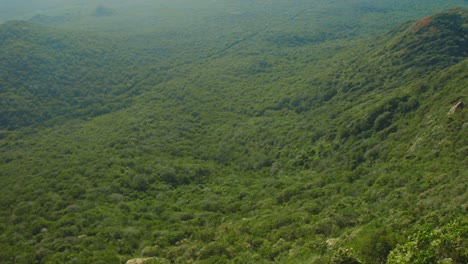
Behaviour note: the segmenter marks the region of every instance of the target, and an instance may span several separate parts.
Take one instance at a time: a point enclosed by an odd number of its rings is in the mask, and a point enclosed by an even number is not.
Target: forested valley
[[[278,1],[176,1],[172,3],[160,0],[152,4],[139,0],[131,6],[120,0],[90,5],[59,8],[50,1],[50,11],[29,11],[20,19],[10,19],[6,11],[1,11],[0,42],[0,263],[127,263],[138,258],[143,263],[468,263],[468,110],[468,11],[466,1],[426,1],[424,6],[406,1]],[[6,0],[0,0],[0,6],[12,8]]]

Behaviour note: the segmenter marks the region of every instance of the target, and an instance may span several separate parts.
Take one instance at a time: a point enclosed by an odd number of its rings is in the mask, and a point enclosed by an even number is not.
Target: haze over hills
[[[132,258],[153,258],[146,263],[464,263],[468,260],[467,186],[468,122],[466,103],[468,82],[467,39],[468,12],[463,1],[429,1],[423,10],[405,1],[352,1],[344,3],[325,1],[303,1],[285,2],[237,1],[228,5],[223,1],[163,3],[170,12],[180,12],[181,16],[161,27],[142,26],[137,32],[132,32],[132,12],[150,8],[145,1],[125,13],[124,2],[103,2],[86,9],[86,16],[60,20],[62,3],[57,1],[54,9],[27,21],[11,21],[0,24],[0,248],[0,263],[123,263]],[[83,21],[107,20],[82,30]],[[129,25],[120,31],[107,25],[116,22]],[[463,7],[439,11],[456,3]],[[191,19],[194,25],[183,29]],[[425,11],[438,12],[426,17]],[[378,24],[382,18],[394,18]]]

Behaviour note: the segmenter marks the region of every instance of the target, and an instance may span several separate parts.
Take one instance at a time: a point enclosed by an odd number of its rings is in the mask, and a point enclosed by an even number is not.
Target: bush
[[[434,229],[428,226],[418,231],[412,235],[407,243],[400,245],[389,254],[388,262],[389,264],[412,263],[418,264],[431,263],[468,263],[468,247],[467,243],[468,239],[468,224],[466,220],[461,222],[457,221],[452,222],[442,227]]]

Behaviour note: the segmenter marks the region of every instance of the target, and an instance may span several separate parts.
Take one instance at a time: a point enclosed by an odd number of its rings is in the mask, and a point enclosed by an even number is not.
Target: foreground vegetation
[[[463,107],[467,97],[467,10],[460,8],[406,23],[379,37],[336,37],[342,28],[334,28],[335,35],[304,35],[304,31],[286,33],[282,27],[247,36],[238,42],[193,54],[189,58],[146,48],[118,41],[120,37],[59,29],[27,22],[10,22],[0,25],[0,58],[5,62],[1,67],[0,150],[0,263],[124,263],[132,257],[155,257],[154,262],[194,263],[467,263],[467,159],[468,154],[467,111]]]

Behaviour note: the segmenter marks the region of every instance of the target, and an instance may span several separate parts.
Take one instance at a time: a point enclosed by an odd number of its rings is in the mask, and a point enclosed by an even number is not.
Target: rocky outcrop
[[[448,113],[446,114],[449,116],[453,115],[454,114],[458,111],[462,109],[463,109],[464,105],[465,104],[461,101],[458,102],[458,103],[451,107]]]
[[[149,257],[151,258],[139,258],[131,259],[126,262],[126,264],[138,264],[155,263],[166,264],[171,263],[166,259],[154,257]]]

